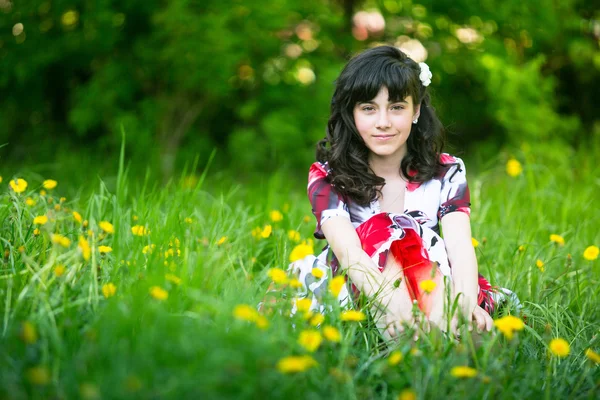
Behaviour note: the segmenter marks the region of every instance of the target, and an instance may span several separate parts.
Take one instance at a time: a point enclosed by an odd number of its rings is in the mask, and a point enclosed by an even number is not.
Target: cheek
[[[354,113],[354,119],[355,125],[357,129],[360,133],[362,133],[370,128],[371,124],[370,119],[366,116],[356,113]]]

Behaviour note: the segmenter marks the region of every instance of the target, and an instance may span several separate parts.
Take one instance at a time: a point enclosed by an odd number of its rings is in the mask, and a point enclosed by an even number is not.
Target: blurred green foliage
[[[218,147],[218,166],[227,166],[241,174],[271,169],[274,164],[304,171],[314,156],[314,143],[324,135],[334,80],[351,54],[378,43],[420,43],[427,52],[427,62],[434,74],[432,88],[435,104],[451,135],[450,142],[462,150],[475,145],[480,153],[493,155],[503,146],[545,143],[547,148],[582,145],[598,138],[600,127],[597,116],[600,100],[594,95],[600,82],[600,13],[591,3],[571,0],[509,1],[424,0],[418,3],[408,0],[361,1],[349,0],[279,0],[266,3],[255,0],[144,0],[98,0],[22,1],[0,0],[0,143],[10,143],[0,151],[5,163],[55,162],[76,153],[98,161],[114,162],[121,140],[121,126],[127,133],[127,155],[134,165],[161,171],[166,178],[196,156],[203,160]],[[356,12],[377,12],[386,19],[383,31],[371,30],[362,38]]]

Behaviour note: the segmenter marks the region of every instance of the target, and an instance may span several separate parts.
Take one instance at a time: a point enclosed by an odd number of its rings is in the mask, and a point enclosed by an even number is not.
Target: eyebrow
[[[389,104],[401,103],[408,104],[410,104],[407,101],[403,100],[401,101],[397,101],[389,102]],[[372,101],[365,101],[363,102],[358,102],[358,104],[376,104]]]

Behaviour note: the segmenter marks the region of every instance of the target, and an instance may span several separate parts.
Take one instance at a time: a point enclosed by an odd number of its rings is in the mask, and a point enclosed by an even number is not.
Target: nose
[[[386,110],[382,110],[379,114],[376,125],[376,127],[382,129],[389,128],[391,125]]]

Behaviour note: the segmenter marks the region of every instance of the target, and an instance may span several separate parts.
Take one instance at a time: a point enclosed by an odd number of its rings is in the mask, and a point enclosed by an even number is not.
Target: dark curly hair
[[[328,162],[331,169],[328,179],[339,194],[364,206],[374,199],[386,181],[374,173],[368,165],[368,150],[356,127],[353,114],[356,103],[369,101],[376,97],[381,87],[387,87],[390,101],[402,101],[410,95],[415,106],[421,103],[418,124],[413,124],[407,143],[407,152],[400,165],[401,172],[412,182],[424,182],[439,174],[443,166],[438,159],[444,145],[444,128],[430,104],[430,95],[419,79],[420,65],[394,46],[379,46],[367,50],[352,58],[346,65],[335,83],[335,89],[331,103],[331,112],[327,127],[326,137],[317,144],[316,158],[320,163]],[[409,170],[417,170],[416,174],[409,174]]]

